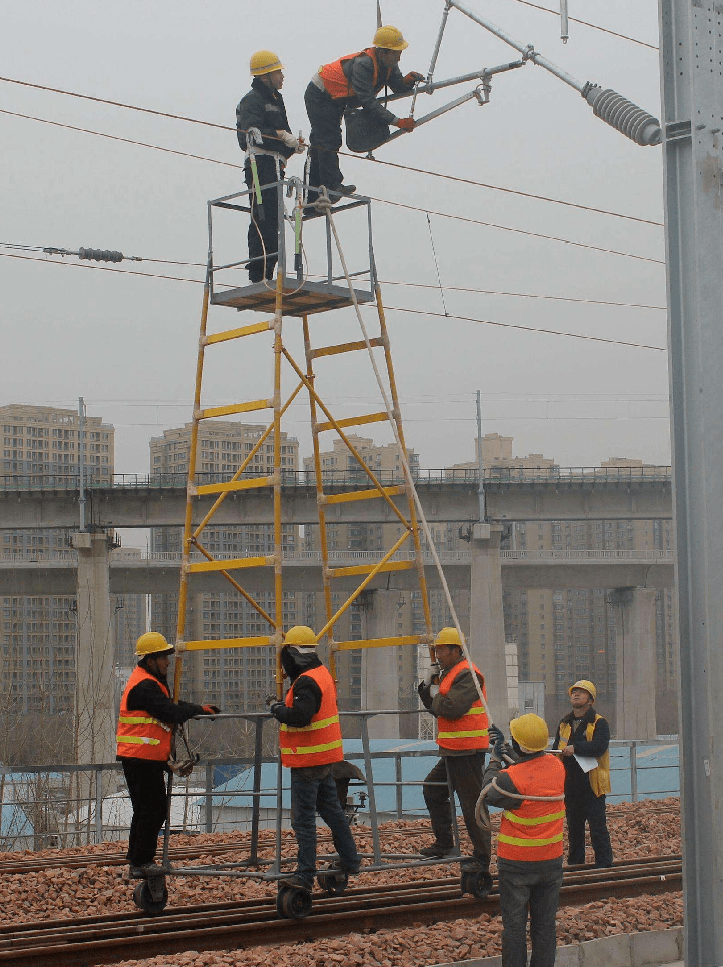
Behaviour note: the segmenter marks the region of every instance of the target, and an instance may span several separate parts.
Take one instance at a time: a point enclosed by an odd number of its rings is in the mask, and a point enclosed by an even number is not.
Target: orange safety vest
[[[342,64],[363,54],[370,56],[373,62],[373,87],[376,88],[378,76],[378,65],[376,53],[376,48],[372,47],[359,52],[343,56],[336,61],[322,66],[318,71],[327,92],[334,99],[344,99],[356,96],[351,83],[344,73]]]
[[[137,666],[131,674],[122,696],[117,731],[117,756],[139,758],[167,762],[171,752],[172,727],[160,721],[141,710],[128,710],[127,701],[130,691],[142,681],[148,679],[157,684],[167,697],[170,697],[169,689],[141,666]]]
[[[611,792],[609,749],[597,760],[598,766],[590,771],[588,775],[591,787],[597,797]],[[571,723],[561,722],[559,728],[559,740],[558,747],[563,750],[568,744],[572,731]],[[587,724],[585,732],[587,742],[592,741],[596,723],[603,717],[596,712],[594,721]]]
[[[551,797],[551,801],[526,800],[513,810],[503,810],[498,840],[498,857],[502,859],[531,862],[561,857],[563,853],[563,822],[565,814],[564,795],[565,770],[558,758],[549,753],[538,757],[511,765],[505,770],[512,779],[519,794],[540,797]]]
[[[488,719],[487,711],[478,697],[467,713],[458,719],[448,719],[438,716],[438,727],[437,744],[442,748],[457,750],[466,750],[485,749],[489,748]],[[467,660],[462,660],[443,677],[439,686],[440,694],[445,695],[449,692],[457,675],[470,668]],[[484,683],[484,676],[473,663],[472,670],[482,681],[482,691],[486,702],[486,693]]]
[[[306,727],[294,727],[281,723],[280,728],[280,749],[283,766],[293,768],[331,764],[343,760],[342,740],[334,681],[326,667],[320,666],[302,673],[296,681],[305,676],[310,677],[321,689],[322,696],[320,708]],[[285,705],[290,708],[293,704],[293,685],[286,694]]]

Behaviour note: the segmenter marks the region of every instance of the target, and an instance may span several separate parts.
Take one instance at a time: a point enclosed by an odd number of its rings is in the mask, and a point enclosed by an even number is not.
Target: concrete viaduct
[[[642,738],[655,736],[655,633],[655,588],[673,586],[673,558],[658,551],[500,551],[503,525],[508,522],[666,519],[672,516],[671,482],[668,468],[610,468],[589,470],[488,471],[485,480],[487,523],[479,523],[478,481],[474,472],[420,471],[416,484],[429,524],[470,524],[469,549],[443,556],[444,569],[451,588],[470,588],[470,649],[475,660],[485,671],[493,719],[506,724],[509,714],[501,588],[613,587],[618,639],[626,642],[618,680],[638,683],[629,703],[622,688],[618,700],[618,735]],[[45,559],[0,559],[0,586],[4,594],[77,594],[97,617],[94,625],[106,628],[110,594],[177,590],[179,558],[162,554],[135,561],[113,559],[105,531],[112,529],[181,526],[185,512],[186,488],[182,477],[117,478],[113,486],[88,488],[86,514],[93,530],[74,536],[76,552]],[[26,482],[0,478],[0,529],[78,528],[78,490],[72,480]],[[284,524],[309,525],[318,523],[316,488],[310,474],[286,472],[282,499]],[[271,523],[271,494],[266,491],[251,490],[227,496],[213,524],[258,525]],[[368,637],[385,637],[387,621],[394,618],[398,592],[412,572],[393,572],[372,586],[372,613],[368,617]],[[396,656],[393,649],[375,649],[375,674],[363,700],[367,708],[396,708]],[[284,561],[285,589],[310,591],[321,587],[321,564],[315,555],[298,554]],[[376,500],[329,505],[329,522],[385,522],[392,518],[390,509]],[[79,641],[79,673],[95,678],[93,642]],[[257,568],[243,576],[251,593],[269,587],[271,569]],[[326,493],[365,487],[367,480],[340,474],[338,480],[325,482]],[[206,584],[194,583],[194,591],[229,589],[222,577],[210,574]],[[427,563],[430,589],[441,586],[435,568]],[[198,501],[198,520],[206,506]],[[394,723],[388,715],[376,720]]]

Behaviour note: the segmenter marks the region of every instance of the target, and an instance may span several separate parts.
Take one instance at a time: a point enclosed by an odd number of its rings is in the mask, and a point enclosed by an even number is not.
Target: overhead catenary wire
[[[559,336],[632,348],[667,351],[666,347],[638,343],[538,327],[533,327],[453,314],[436,313],[432,311],[388,306],[388,310],[453,319],[504,328],[550,335]],[[201,280],[171,276],[155,273],[146,273],[133,270],[125,270],[104,266],[62,261],[54,261],[16,254],[0,252],[0,257],[14,258],[22,260],[94,270],[113,272],[123,275],[129,275],[200,284],[206,284]]]
[[[554,241],[571,246],[612,255],[640,260],[648,263],[664,265],[664,260],[654,259],[649,257],[607,248],[560,237],[466,217],[401,203],[373,196],[367,196],[380,203],[436,215],[473,224],[477,224],[497,230],[506,231],[546,240]],[[50,124],[55,126],[151,149],[180,156],[222,165],[237,169],[244,169],[242,165],[168,148],[87,129],[16,112],[0,109],[0,113]]]
[[[570,16],[568,16],[569,21],[573,22],[604,33],[627,41],[637,45],[657,52],[659,50],[658,46],[647,43],[638,39],[596,24]],[[559,17],[559,11],[553,10],[527,0],[516,0],[514,1],[528,7]]]
[[[383,160],[340,150],[339,155],[363,161],[371,161],[376,164],[405,170],[437,178],[516,195],[531,199],[578,209],[659,227],[664,227],[662,222],[628,214],[515,189],[422,168]],[[5,77],[0,77],[0,82],[12,83],[83,99],[162,117],[184,121],[235,133],[239,130],[234,126],[225,125],[124,103]],[[47,121],[49,123],[79,131],[113,139],[115,136],[69,125],[64,125],[59,122]],[[130,143],[182,155],[186,154],[145,143],[116,138],[118,140],[126,140]],[[40,121],[45,119],[3,110],[3,113]],[[222,164],[229,164],[219,160],[193,155],[187,156]]]

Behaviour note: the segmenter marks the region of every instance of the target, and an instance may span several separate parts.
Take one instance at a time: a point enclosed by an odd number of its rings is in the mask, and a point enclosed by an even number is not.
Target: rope
[[[399,452],[400,460],[409,491],[412,496],[423,531],[437,571],[454,624],[459,636],[463,652],[471,670],[473,665],[470,653],[457,614],[448,585],[421,502],[415,487],[405,450],[400,439],[394,413],[378,368],[366,327],[363,320],[334,221],[330,204],[326,208],[326,214],[335,242],[359,325],[361,329],[372,366]],[[487,703],[477,676],[471,675],[482,707],[489,716]],[[377,297],[381,303],[380,288],[376,283]]]

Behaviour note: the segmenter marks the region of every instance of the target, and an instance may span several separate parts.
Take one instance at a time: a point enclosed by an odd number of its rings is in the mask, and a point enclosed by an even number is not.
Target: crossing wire
[[[667,351],[666,347],[631,342],[538,327],[532,327],[454,314],[437,313],[427,310],[418,310],[409,308],[387,306],[389,310],[471,322],[503,328],[565,337],[633,348]],[[0,252],[0,257],[5,257],[56,265],[109,272],[120,274],[187,282],[198,284],[205,284],[201,280],[177,277],[161,274],[140,272],[136,270],[127,270],[104,266],[61,261],[55,261],[5,252]]]
[[[664,261],[635,254],[593,245],[564,238],[484,221],[392,201],[374,196],[369,196],[373,201],[410,210],[480,225],[498,230],[511,232],[541,239],[555,241],[571,246],[634,259],[650,263],[664,265]],[[222,165],[237,169],[243,169],[242,165],[227,162],[216,159],[107,134],[84,128],[7,110],[0,108],[0,114],[4,114],[49,124],[58,127],[152,149],[180,156]],[[406,167],[387,162],[377,162],[385,165],[390,164],[395,167]],[[464,181],[455,176],[439,176]],[[626,218],[630,216],[618,216]]]
[[[342,156],[405,170],[429,176],[511,194],[555,204],[660,227],[663,223],[658,221],[545,196],[452,175],[427,169],[385,161],[348,152],[340,151]],[[190,117],[156,110],[126,103],[5,77],[0,77],[0,81],[105,104],[121,108],[210,127],[220,130],[238,132],[235,126],[224,125]],[[114,137],[85,129],[68,126],[72,129],[109,138]],[[140,142],[131,142],[147,147],[158,147]],[[15,115],[22,117],[31,117],[28,115]],[[40,118],[31,118],[40,121],[45,120]],[[49,121],[45,123],[59,123]],[[270,136],[269,140],[276,140]],[[216,159],[202,159],[212,161]],[[215,163],[227,164],[219,161]]]

